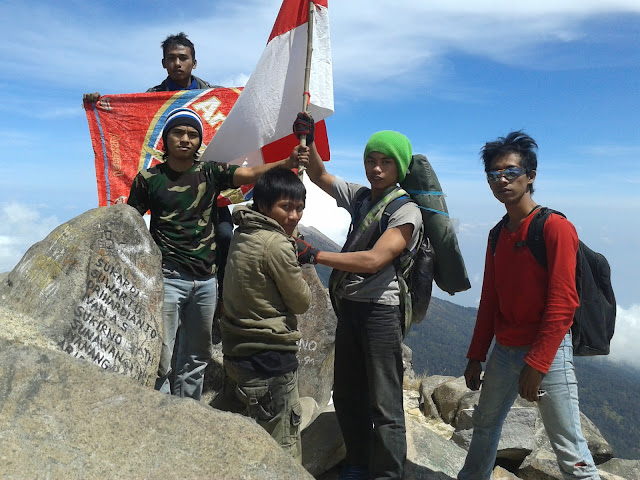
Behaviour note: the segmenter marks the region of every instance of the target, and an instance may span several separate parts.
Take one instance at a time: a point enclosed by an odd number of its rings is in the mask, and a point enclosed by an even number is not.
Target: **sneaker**
[[[367,466],[355,465],[345,465],[342,470],[337,480],[369,480],[369,472]]]

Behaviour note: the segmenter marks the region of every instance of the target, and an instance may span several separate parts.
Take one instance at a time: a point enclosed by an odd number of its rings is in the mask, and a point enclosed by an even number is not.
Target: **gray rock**
[[[499,466],[496,466],[493,471],[493,480],[519,480],[519,477],[518,477],[513,473]]]
[[[214,410],[200,402],[169,396],[141,386],[130,378],[104,371],[96,366],[57,351],[2,341],[0,345],[0,478],[11,480],[30,478],[65,479],[133,479],[166,478],[238,480],[296,480],[313,478],[298,464],[256,423],[242,416]]]
[[[403,380],[406,385],[412,386],[418,379],[416,374],[413,368],[413,364],[412,359],[413,353],[410,347],[403,343],[402,344],[402,356],[404,377]]]
[[[459,377],[457,378],[443,383],[435,388],[432,397],[437,407],[441,417],[447,424],[452,424],[456,416],[460,399],[469,391],[465,382],[464,377]]]
[[[533,480],[562,479],[562,475],[557,463],[556,456],[552,449],[541,418],[536,421],[535,437],[534,448],[530,455],[526,457],[521,466],[518,475],[525,480]],[[581,412],[581,427],[589,448],[594,458],[594,463],[599,464],[595,460],[596,456],[602,457],[607,455],[607,450],[612,452],[611,448],[592,422],[585,417]]]
[[[518,476],[524,480],[562,480],[562,475],[558,466],[555,454],[551,451],[544,449],[536,449],[525,459],[518,471]]]
[[[507,415],[504,423],[500,440],[498,447],[497,458],[511,460],[519,462],[531,453],[535,445],[536,421],[538,417],[538,410],[534,407],[512,407]],[[456,430],[451,438],[455,443],[468,451],[472,436],[473,428],[461,430]],[[466,420],[459,419],[458,424],[463,425],[470,424],[473,411],[469,409],[463,410]]]
[[[200,400],[205,403],[210,404],[217,394],[222,390],[224,378],[222,343],[213,344],[212,356],[210,361],[205,370],[205,374],[203,388],[203,392]],[[177,346],[174,355],[174,362],[177,355]]]
[[[405,480],[429,480],[454,479],[463,465],[467,452],[445,438],[436,433],[423,423],[418,421],[410,415],[406,415],[407,439],[407,460],[405,468]]]
[[[435,375],[433,376],[429,376],[422,380],[420,387],[420,400],[423,412],[426,418],[440,418],[440,414],[437,407],[434,402],[432,396],[435,388],[448,381],[455,380],[456,377]]]
[[[608,443],[594,423],[581,412],[581,428],[584,436],[587,441],[588,447],[592,455],[595,464],[599,465],[608,461],[614,457],[614,452],[612,446]],[[640,479],[640,475],[636,477]]]
[[[300,349],[298,353],[299,367],[298,371],[299,379],[299,395],[312,397],[321,408],[327,405],[331,397],[331,392],[333,384],[333,368],[335,349],[335,333],[337,322],[327,291],[322,285],[313,266],[307,265],[303,267],[303,275],[310,287],[312,294],[312,301],[311,306],[307,312],[298,316],[298,327],[302,335],[299,345]]]
[[[161,344],[161,313],[163,297],[163,287],[161,269],[161,255],[139,213],[127,205],[115,205],[91,210],[58,227],[42,241],[33,245],[14,269],[0,284],[0,302],[4,308],[2,314],[2,337],[48,348],[59,349],[73,356],[95,363],[104,369],[130,376],[143,385],[152,385],[155,380]]]
[[[479,400],[480,392],[469,390],[461,396],[458,405],[457,412],[452,424],[455,428],[460,430],[473,428],[472,419],[473,412]]]
[[[301,430],[303,430],[316,419],[319,414],[321,413],[317,404],[315,400],[311,397],[300,397],[300,402],[302,409],[302,420],[300,426]]]
[[[581,426],[582,432],[586,440],[590,451],[596,465],[603,463],[609,460],[613,457],[613,450],[597,428],[584,414],[580,413]],[[536,435],[535,450],[544,450],[552,452],[552,448],[540,417],[536,423]]]
[[[329,405],[324,408],[313,422],[307,428],[303,430],[301,435],[302,443],[302,454],[303,458],[302,463],[306,470],[315,476],[320,475],[334,467],[339,463],[344,460],[346,454],[346,450],[338,422],[333,405]]]
[[[629,480],[636,479],[640,479],[640,460],[630,460],[617,458],[613,458],[605,463],[598,465],[599,471],[610,473]]]

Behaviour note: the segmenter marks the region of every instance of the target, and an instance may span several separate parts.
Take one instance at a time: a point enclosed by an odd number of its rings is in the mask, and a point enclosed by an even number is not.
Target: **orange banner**
[[[104,95],[96,103],[84,103],[94,152],[99,206],[106,206],[118,203],[126,203],[133,178],[142,169],[148,168],[162,161],[163,154],[162,129],[168,114],[176,108],[191,108],[201,116],[203,121],[203,143],[200,152],[204,150],[228,115],[241,92],[241,88],[217,88],[205,90],[187,90],[147,93]],[[262,156],[266,163],[277,161],[289,156],[292,150],[299,142],[295,136],[290,135],[262,148]],[[252,185],[224,192],[218,198],[218,206],[242,202],[251,199]],[[329,160],[329,148],[324,121],[316,124],[316,145],[322,158]],[[218,159],[222,164],[234,159]]]

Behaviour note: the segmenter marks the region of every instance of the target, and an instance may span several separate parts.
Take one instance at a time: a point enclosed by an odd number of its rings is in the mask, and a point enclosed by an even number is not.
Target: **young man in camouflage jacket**
[[[173,391],[174,395],[199,399],[202,392],[204,372],[212,353],[211,333],[213,316],[217,301],[216,252],[214,211],[216,199],[221,190],[255,182],[263,173],[274,167],[281,166],[288,168],[297,167],[297,155],[278,162],[248,167],[197,161],[198,151],[202,143],[202,120],[194,110],[179,108],[170,113],[165,123],[162,134],[165,152],[164,162],[139,172],[133,182],[127,203],[143,214],[150,210],[151,214],[150,232],[161,251],[164,283],[163,326],[163,343],[155,389],[170,394],[171,361],[178,325],[181,324],[176,365],[176,375]]]

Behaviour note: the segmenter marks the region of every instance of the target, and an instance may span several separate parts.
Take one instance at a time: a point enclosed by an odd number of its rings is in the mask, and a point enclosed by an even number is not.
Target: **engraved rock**
[[[307,396],[314,398],[321,409],[330,401],[333,382],[333,374],[335,347],[335,333],[337,320],[330,302],[327,290],[323,287],[313,266],[305,265],[303,269],[303,275],[310,287],[312,295],[312,301],[309,309],[306,313],[297,316],[299,329],[302,335],[297,356],[299,363],[299,393],[301,397]]]
[[[163,293],[160,253],[139,213],[127,205],[114,205],[90,210],[58,227],[42,241],[33,245],[10,274],[0,281],[0,320],[3,326],[0,336],[23,343],[61,350],[75,357],[89,361],[109,371],[119,372],[147,386],[153,385],[156,375],[162,335],[161,317]]]

